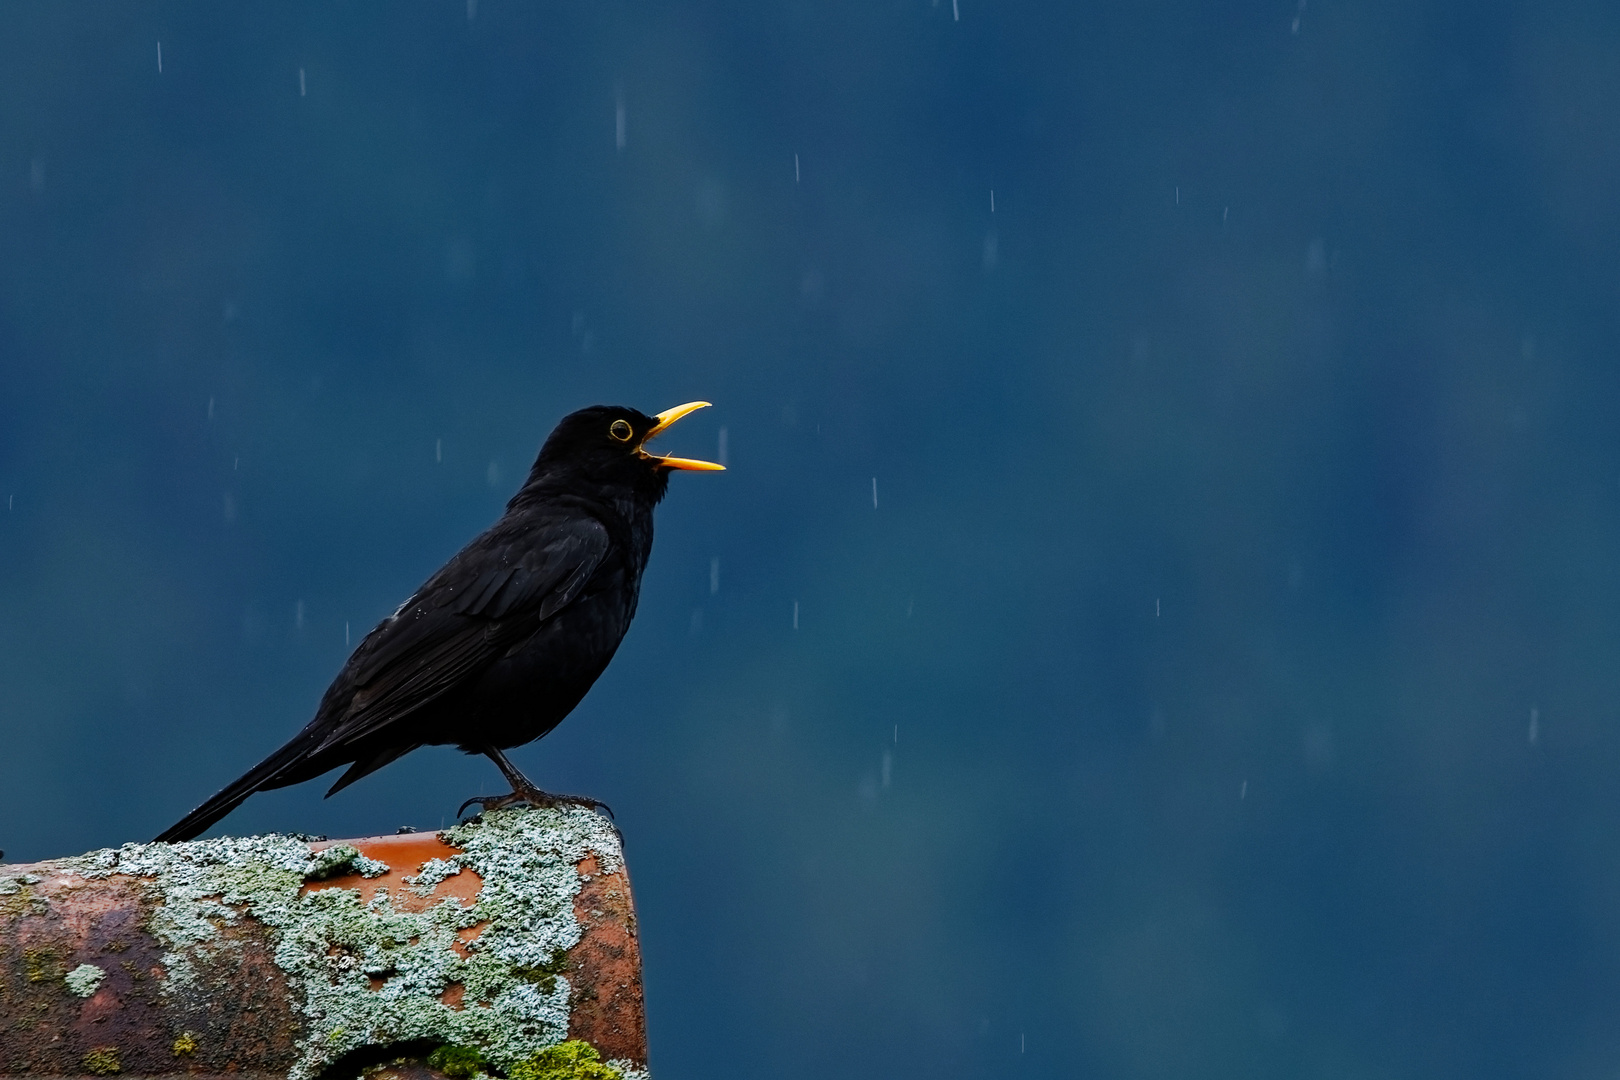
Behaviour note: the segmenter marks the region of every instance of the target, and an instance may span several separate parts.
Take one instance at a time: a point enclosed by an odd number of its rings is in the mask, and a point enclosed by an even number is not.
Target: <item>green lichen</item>
[[[307,880],[317,881],[355,874],[370,878],[386,874],[390,868],[387,864],[364,855],[351,845],[337,843],[311,855],[310,868],[305,875]]]
[[[23,953],[26,977],[29,982],[34,983],[47,981],[65,975],[65,964],[56,951],[48,947],[24,948]]]
[[[508,1080],[623,1080],[623,1073],[611,1064],[603,1062],[597,1050],[586,1042],[579,1040],[569,1040],[542,1050],[507,1070]]]
[[[517,969],[516,975],[540,987],[543,993],[551,994],[555,988],[557,977],[566,974],[570,967],[569,957],[566,951],[559,950],[545,963],[537,966]]]
[[[427,1064],[432,1068],[455,1080],[464,1080],[490,1071],[490,1064],[476,1047],[445,1045],[436,1050],[427,1058]]]
[[[47,905],[34,895],[31,886],[40,882],[42,878],[35,874],[25,874],[14,876],[0,874],[0,918],[10,919],[30,915],[46,913]]]
[[[119,1051],[116,1046],[101,1046],[93,1049],[85,1054],[81,1060],[81,1065],[88,1074],[100,1076],[117,1075],[122,1069]]]
[[[88,998],[94,995],[100,984],[106,976],[106,972],[101,968],[91,964],[81,964],[65,975],[64,980],[69,990],[80,998]]]
[[[307,1080],[351,1050],[421,1040],[475,1048],[495,1069],[512,1069],[566,1038],[571,988],[566,977],[566,954],[582,935],[572,909],[580,884],[574,865],[593,854],[607,873],[623,865],[618,835],[603,818],[580,808],[497,811],[440,834],[459,854],[429,863],[407,887],[424,894],[442,879],[468,869],[483,883],[469,905],[451,896],[418,912],[399,911],[386,887],[364,903],[358,890],[330,887],[302,892],[305,882],[345,873],[387,872],[387,867],[339,844],[312,855],[301,840],[280,836],[227,838],[178,844],[128,845],[58,864],[89,878],[124,873],[148,879],[156,902],[147,927],[164,946],[165,992],[185,1000],[200,996],[199,969],[228,959],[240,945],[222,930],[249,916],[270,928],[275,962],[286,974],[305,1024],[289,1080]],[[464,988],[459,1007],[444,1004],[440,996],[456,984]],[[480,933],[468,943],[458,932],[477,926]]]
[[[429,895],[438,884],[450,877],[460,874],[462,867],[453,860],[434,858],[423,864],[418,874],[403,879],[415,894],[422,896]]]

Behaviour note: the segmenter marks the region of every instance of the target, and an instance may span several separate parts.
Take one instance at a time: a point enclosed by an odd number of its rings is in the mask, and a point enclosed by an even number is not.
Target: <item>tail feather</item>
[[[254,793],[302,781],[326,771],[340,762],[334,761],[324,764],[308,756],[312,740],[302,733],[155,838],[157,842],[175,842],[193,839],[232,811]]]

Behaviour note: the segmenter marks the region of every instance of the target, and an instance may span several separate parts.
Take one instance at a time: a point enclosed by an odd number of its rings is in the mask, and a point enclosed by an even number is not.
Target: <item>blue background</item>
[[[300,728],[357,637],[499,512],[556,419],[583,404],[716,402],[663,440],[668,452],[728,456],[730,472],[675,477],[635,625],[613,666],[567,724],[514,758],[542,785],[610,801],[627,836],[643,933],[654,1070],[659,1077],[1604,1077],[1620,1054],[1620,60],[1620,10],[1609,4],[1315,0],[1075,4],[988,0],[335,3],[312,4],[8,3],[0,13],[0,809],[0,848],[23,861],[150,837]],[[357,835],[441,824],[468,795],[502,789],[489,763],[425,749],[327,802],[318,783],[254,797],[223,828]]]

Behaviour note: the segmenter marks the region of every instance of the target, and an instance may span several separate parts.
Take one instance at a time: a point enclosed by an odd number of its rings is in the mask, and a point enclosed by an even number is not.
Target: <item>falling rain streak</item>
[[[799,602],[795,600],[792,605],[792,629],[796,631],[799,629]]]
[[[720,561],[718,557],[713,557],[710,562],[709,592],[711,596],[718,593],[720,585]]]
[[[626,110],[622,99],[616,102],[615,113],[615,145],[617,150],[621,152],[626,148]]]
[[[161,42],[160,39],[157,43],[157,71],[161,74],[163,70],[163,64]]]
[[[306,96],[306,77],[304,68],[300,68],[298,71],[299,93],[301,97]]]
[[[872,504],[874,509],[878,509],[878,494],[877,477],[872,477],[871,484]]]
[[[800,162],[799,155],[795,152],[794,159],[795,182],[797,185],[800,181]]]
[[[722,426],[719,430],[718,435],[717,460],[722,466],[729,465],[728,456],[728,427]]]

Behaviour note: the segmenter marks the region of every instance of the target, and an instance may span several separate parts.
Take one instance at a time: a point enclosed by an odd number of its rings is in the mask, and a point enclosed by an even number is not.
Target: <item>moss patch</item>
[[[427,1064],[453,1080],[464,1080],[490,1071],[490,1065],[479,1050],[473,1047],[446,1045],[434,1051],[427,1059]]]
[[[81,1061],[82,1066],[88,1074],[100,1076],[114,1075],[121,1072],[122,1068],[119,1051],[116,1046],[101,1046],[93,1049],[84,1055]]]
[[[509,1080],[623,1080],[623,1073],[613,1065],[603,1062],[595,1048],[580,1040],[570,1040],[542,1050],[508,1070]]]
[[[455,1080],[468,1080],[475,1077],[503,1076],[509,1080],[634,1080],[645,1077],[645,1073],[622,1067],[620,1063],[603,1061],[595,1048],[582,1040],[569,1040],[540,1050],[502,1071],[495,1068],[476,1047],[448,1045],[441,1047],[428,1057],[427,1064]]]

